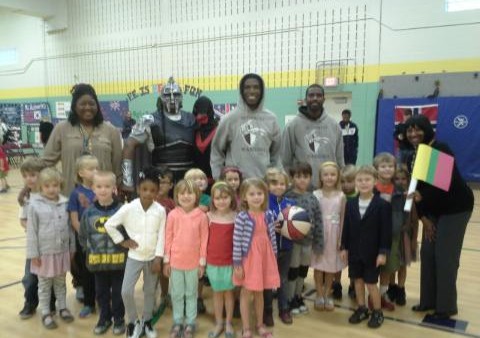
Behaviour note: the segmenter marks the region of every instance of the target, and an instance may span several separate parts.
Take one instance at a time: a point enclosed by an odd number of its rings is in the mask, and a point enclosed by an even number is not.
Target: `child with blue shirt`
[[[82,249],[78,240],[78,235],[80,228],[80,221],[84,212],[93,202],[95,198],[95,194],[91,188],[94,176],[99,166],[97,158],[91,155],[85,155],[78,158],[76,162],[77,181],[77,185],[70,196],[67,209],[69,213],[70,223],[75,231],[76,245],[76,251],[72,266],[72,274],[77,284],[77,299],[81,300],[83,298],[84,307],[80,310],[79,318],[85,318],[95,311],[95,284],[94,275],[87,270],[86,265],[86,260],[85,251]]]

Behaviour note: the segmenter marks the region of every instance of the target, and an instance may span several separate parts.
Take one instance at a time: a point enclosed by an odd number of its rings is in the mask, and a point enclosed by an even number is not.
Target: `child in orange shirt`
[[[200,191],[195,182],[188,180],[181,180],[174,188],[174,197],[177,207],[169,213],[167,219],[164,262],[164,275],[171,278],[171,292],[174,322],[169,337],[178,337],[182,335],[186,338],[192,338],[196,329],[197,305],[197,296],[198,278],[202,277],[205,271],[209,227],[207,215],[199,208]]]

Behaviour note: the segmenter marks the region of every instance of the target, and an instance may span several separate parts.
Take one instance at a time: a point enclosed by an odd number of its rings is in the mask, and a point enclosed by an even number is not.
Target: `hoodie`
[[[39,194],[32,194],[28,208],[26,233],[27,231],[27,258],[37,258],[44,255],[59,254],[66,252],[75,252],[75,238],[73,228],[69,225],[68,214],[66,208],[68,200],[64,196],[60,195],[58,201],[52,201]]]
[[[210,162],[212,170],[212,175],[216,180],[220,175],[221,169],[226,166],[237,166],[241,171],[244,178],[255,177],[263,177],[267,168],[271,166],[281,166],[280,156],[281,144],[281,139],[280,128],[276,116],[270,111],[264,108],[263,80],[258,77],[254,77],[261,80],[261,98],[258,106],[253,111],[246,103],[242,95],[244,79],[248,76],[241,80],[240,95],[236,109],[221,119],[212,143]]]
[[[309,117],[306,106],[301,106],[296,117],[286,125],[282,135],[282,146],[283,166],[287,170],[296,163],[305,162],[310,164],[313,171],[312,182],[315,187],[318,187],[319,169],[322,163],[328,161],[336,162],[340,167],[344,167],[343,139],[341,130],[337,122],[324,111],[320,117],[315,120]]]
[[[169,263],[171,267],[180,270],[192,270],[198,268],[199,265],[204,266],[206,265],[207,246],[208,242],[209,224],[207,215],[200,208],[196,208],[187,213],[181,207],[177,207],[168,214],[165,236],[165,250],[164,263]]]

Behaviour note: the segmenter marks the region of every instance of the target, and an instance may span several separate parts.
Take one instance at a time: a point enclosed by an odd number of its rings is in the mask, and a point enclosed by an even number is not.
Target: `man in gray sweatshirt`
[[[266,169],[271,166],[281,167],[280,155],[281,143],[281,135],[276,116],[268,110],[263,108],[265,87],[263,79],[258,74],[247,74],[240,80],[240,97],[236,109],[221,119],[214,138],[212,142],[210,162],[212,170],[212,175],[216,180],[224,166],[237,166],[241,171],[244,178],[255,177],[264,177]]]
[[[301,162],[306,162],[310,164],[313,170],[312,181],[313,186],[317,188],[319,181],[319,169],[321,164],[326,161],[335,161],[340,167],[344,166],[343,142],[341,129],[336,121],[325,112],[323,105],[325,100],[323,87],[317,84],[311,84],[306,91],[306,106],[301,106],[296,117],[287,124],[282,135],[282,159],[284,168],[288,171],[294,164]]]

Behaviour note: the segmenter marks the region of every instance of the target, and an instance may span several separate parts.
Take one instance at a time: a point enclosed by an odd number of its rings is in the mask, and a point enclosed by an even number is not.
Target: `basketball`
[[[289,239],[294,240],[300,240],[304,238],[308,233],[312,225],[308,214],[305,210],[299,207],[295,206],[289,206],[281,211],[278,217],[278,221],[281,222],[281,235]]]

